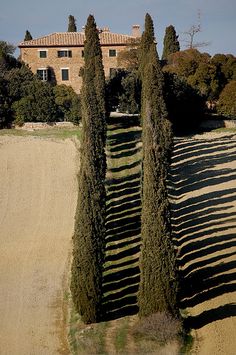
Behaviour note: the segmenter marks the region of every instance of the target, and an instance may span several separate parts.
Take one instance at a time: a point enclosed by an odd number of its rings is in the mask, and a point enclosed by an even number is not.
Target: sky
[[[80,31],[85,24],[89,14],[94,15],[98,28],[109,27],[111,32],[127,34],[131,34],[131,28],[133,24],[139,24],[143,30],[145,14],[148,12],[152,17],[154,25],[158,51],[161,57],[163,46],[163,40],[166,27],[170,25],[174,26],[179,38],[182,51],[186,47],[186,43],[183,41],[189,38],[183,33],[189,30],[191,26],[198,24],[198,13],[200,13],[201,32],[195,36],[196,42],[209,42],[207,46],[198,49],[202,52],[206,52],[212,55],[219,53],[232,54],[236,56],[236,0],[65,0],[0,0],[0,39],[8,42],[17,46],[19,42],[24,39],[25,32],[28,28],[34,39],[55,32],[60,32],[67,31],[68,21],[68,16],[72,15],[76,18],[77,24],[77,31]]]

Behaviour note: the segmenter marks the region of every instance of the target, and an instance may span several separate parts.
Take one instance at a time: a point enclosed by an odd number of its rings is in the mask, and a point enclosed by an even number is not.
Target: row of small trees
[[[68,28],[67,32],[77,32],[76,20],[74,16],[73,15],[69,15],[68,20]],[[25,34],[24,41],[28,41],[33,39],[33,38],[29,30],[26,30]]]
[[[143,165],[142,178],[142,243],[140,267],[141,271],[141,278],[138,299],[140,316],[146,316],[158,311],[169,312],[173,315],[177,315],[177,296],[178,286],[175,254],[171,240],[170,217],[166,183],[169,159],[172,143],[172,136],[170,123],[167,118],[167,113],[163,93],[163,77],[154,41],[154,32],[151,16],[146,14],[145,29],[141,42],[139,73],[142,86]],[[75,224],[71,287],[72,297],[76,308],[85,323],[101,321],[102,315],[101,303],[102,295],[102,271],[104,258],[106,203],[105,183],[106,165],[105,147],[106,133],[105,81],[102,63],[102,56],[94,17],[89,15],[85,29],[86,38],[84,52],[85,62],[81,97],[82,111],[82,124],[81,161],[80,172],[78,178],[78,199]]]

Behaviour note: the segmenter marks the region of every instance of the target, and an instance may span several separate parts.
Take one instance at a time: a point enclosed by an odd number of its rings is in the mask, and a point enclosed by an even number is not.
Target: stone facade
[[[57,56],[58,48],[47,48],[36,49],[38,48],[21,48],[21,58],[25,63],[29,65],[33,73],[37,73],[38,70],[47,70],[49,75],[47,79],[44,80],[49,80],[57,83],[58,84],[63,84],[72,86],[75,91],[79,93],[82,83],[82,79],[79,75],[80,68],[83,66],[84,61],[82,57],[82,48],[73,47],[69,49],[72,51],[72,57],[70,58],[65,57],[59,58]],[[69,76],[68,80],[62,80],[62,69],[68,69]],[[40,58],[39,55],[40,50],[47,52],[47,58]]]
[[[56,33],[43,37],[29,41],[21,42],[19,46],[21,54],[21,58],[31,69],[34,73],[38,73],[42,80],[48,80],[56,82],[58,84],[70,85],[77,93],[80,93],[82,83],[82,79],[80,75],[80,70],[84,64],[83,53],[85,36],[83,32],[68,32],[64,33]],[[133,25],[133,32],[131,36],[111,33],[107,27],[104,31],[100,31],[99,35],[103,58],[104,71],[106,78],[110,78],[111,71],[118,68],[117,56],[119,52],[125,49],[130,41],[140,36],[138,25]]]

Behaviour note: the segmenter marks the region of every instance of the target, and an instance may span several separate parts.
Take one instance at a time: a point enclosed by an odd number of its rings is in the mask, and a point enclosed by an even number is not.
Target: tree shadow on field
[[[181,284],[181,308],[193,307],[222,295],[236,292],[236,263],[235,259],[236,251],[236,186],[236,148],[236,140],[230,136],[212,140],[176,139],[169,179],[169,195],[171,202],[171,219],[173,234],[173,239],[177,249]],[[236,316],[236,303],[222,304],[213,309],[206,309],[200,314],[188,317],[185,322],[187,327],[198,329],[209,323],[226,318]],[[223,298],[218,298],[217,303]]]
[[[108,166],[107,175],[107,204],[105,259],[103,275],[103,320],[110,320],[137,313],[138,309],[137,304],[137,294],[140,275],[138,263],[140,248],[141,211],[140,190],[141,154],[141,130],[136,121],[131,120],[127,117],[111,118],[108,124],[107,155]]]
[[[185,325],[187,328],[198,329],[214,321],[221,320],[234,316],[235,318],[236,314],[236,303],[229,303],[231,304],[226,304],[210,310],[202,312],[200,315],[194,317],[190,317],[185,321]]]

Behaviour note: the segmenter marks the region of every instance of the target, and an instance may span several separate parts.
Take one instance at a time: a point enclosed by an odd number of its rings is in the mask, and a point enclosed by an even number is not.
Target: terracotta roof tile
[[[56,32],[58,33],[53,33],[45,36],[27,41],[24,41],[19,44],[19,47],[36,47],[59,46],[84,46],[85,34],[82,32]],[[122,34],[118,34],[104,31],[104,32],[99,33],[100,43],[102,45],[108,45],[115,44],[113,45],[123,44],[127,43],[130,39],[134,39],[135,37],[127,35]]]

